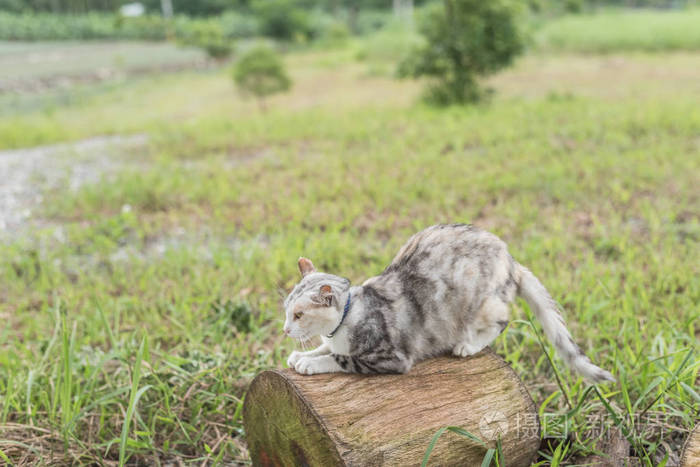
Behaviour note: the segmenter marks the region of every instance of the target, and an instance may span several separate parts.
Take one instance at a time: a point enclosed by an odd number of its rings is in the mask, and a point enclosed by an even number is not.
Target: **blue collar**
[[[344,311],[340,322],[338,325],[331,333],[326,336],[331,339],[338,330],[344,321],[348,313],[350,308],[351,298],[351,294],[349,291],[347,301],[344,307]]]

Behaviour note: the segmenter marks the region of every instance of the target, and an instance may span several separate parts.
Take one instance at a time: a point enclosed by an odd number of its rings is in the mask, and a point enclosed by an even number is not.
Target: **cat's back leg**
[[[462,340],[456,344],[453,350],[453,354],[457,356],[464,357],[478,353],[491,343],[503,330],[507,326],[509,309],[508,305],[499,295],[495,294],[486,299],[477,313],[474,319],[463,332]]]
[[[489,239],[490,248],[484,247],[465,261],[478,264],[478,279],[471,281],[467,280],[467,287],[472,287],[471,296],[464,309],[469,311],[468,303],[482,302],[476,312],[466,320],[462,321],[465,327],[462,331],[461,338],[453,348],[453,354],[460,356],[467,356],[477,353],[487,346],[501,333],[508,323],[509,305],[514,299],[517,291],[517,284],[514,261],[507,251],[506,245],[499,239],[491,234],[485,233]]]

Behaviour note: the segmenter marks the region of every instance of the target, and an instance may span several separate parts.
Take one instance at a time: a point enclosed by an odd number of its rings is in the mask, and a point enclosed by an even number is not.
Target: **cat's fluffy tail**
[[[588,380],[593,382],[610,381],[616,381],[612,374],[594,365],[575,343],[565,325],[564,320],[559,312],[557,304],[539,280],[533,275],[531,271],[522,265],[518,265],[520,274],[519,293],[527,302],[540,322],[548,339],[553,343],[556,349],[570,367],[581,374]]]

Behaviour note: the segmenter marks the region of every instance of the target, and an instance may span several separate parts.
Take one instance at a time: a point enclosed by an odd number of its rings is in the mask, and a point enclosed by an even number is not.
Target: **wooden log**
[[[697,424],[685,442],[681,456],[681,461],[680,463],[681,467],[695,467],[700,466],[700,424]]]
[[[376,375],[324,374],[305,376],[288,369],[261,372],[252,382],[245,399],[243,414],[247,443],[254,466],[337,466],[419,465],[435,433],[444,426],[458,426],[484,440],[489,447],[495,447],[499,434],[506,463],[510,466],[530,465],[539,447],[539,424],[534,404],[524,385],[506,362],[489,349],[469,358],[442,357],[419,363],[405,375]],[[470,439],[447,431],[439,438],[430,457],[430,465],[481,465],[487,448]]]

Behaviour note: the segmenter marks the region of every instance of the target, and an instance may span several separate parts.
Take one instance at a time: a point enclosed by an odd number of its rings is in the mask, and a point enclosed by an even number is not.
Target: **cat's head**
[[[297,261],[302,278],[285,300],[284,305],[286,317],[283,331],[292,338],[305,340],[318,335],[326,335],[333,331],[341,317],[344,303],[340,303],[344,294],[350,287],[350,280],[341,277],[316,271],[312,262],[308,259],[302,257]]]

